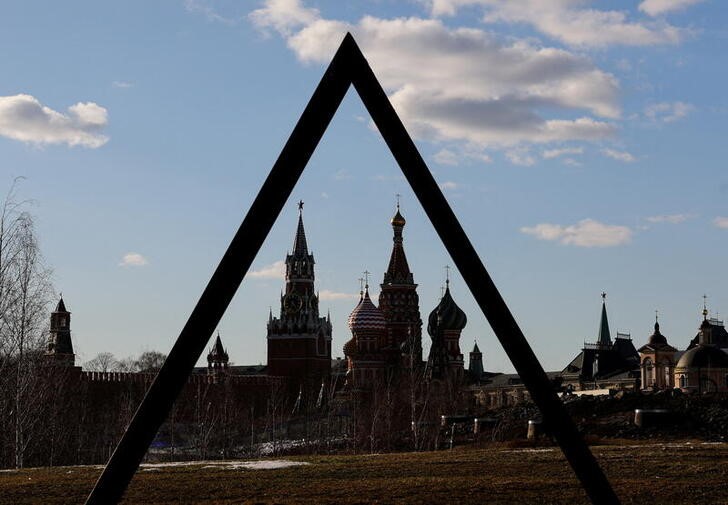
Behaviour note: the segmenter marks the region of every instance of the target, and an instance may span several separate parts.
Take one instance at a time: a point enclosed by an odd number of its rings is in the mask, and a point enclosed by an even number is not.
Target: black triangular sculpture
[[[159,372],[87,500],[86,505],[108,505],[118,503],[137,469],[154,437],[165,419],[273,225],[350,86],[355,88],[458,269],[543,416],[544,423],[556,439],[593,504],[618,504],[619,500],[559,399],[545,373],[450,207],[351,34],[347,33],[252,205]]]

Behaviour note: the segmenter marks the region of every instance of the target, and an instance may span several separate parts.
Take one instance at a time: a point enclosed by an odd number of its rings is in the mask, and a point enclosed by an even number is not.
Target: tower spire
[[[610,333],[607,316],[606,307],[606,293],[602,292],[601,296],[603,301],[600,324],[598,339],[598,344],[605,346],[611,346],[612,343]]]
[[[298,225],[293,247],[292,255],[297,256],[303,256],[308,255],[307,243],[306,238],[305,231],[303,223],[302,214],[304,202],[301,199],[298,203],[299,217],[298,221]]]
[[[391,220],[391,224],[393,229],[393,240],[394,244],[390,258],[389,264],[384,276],[384,284],[413,284],[413,278],[406,257],[403,246],[403,231],[406,221],[400,212],[400,208],[399,195],[397,195],[397,201],[396,212]]]

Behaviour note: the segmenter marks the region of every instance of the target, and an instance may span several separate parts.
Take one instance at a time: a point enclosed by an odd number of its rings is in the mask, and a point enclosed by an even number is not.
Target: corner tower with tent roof
[[[268,362],[268,375],[320,380],[330,375],[332,326],[329,317],[319,317],[319,297],[315,291],[314,258],[313,254],[309,253],[302,215],[303,201],[298,204],[299,215],[297,228],[291,253],[286,255],[285,292],[281,295],[279,318],[270,314],[267,326]]]
[[[229,358],[227,351],[224,349],[219,332],[218,333],[215,342],[207,357],[208,365],[208,375],[222,375],[228,372]]]
[[[75,356],[71,337],[70,322],[71,314],[66,308],[62,295],[55,309],[51,314],[50,321],[49,336],[46,351],[46,356],[51,360],[53,364],[71,367],[75,366]]]

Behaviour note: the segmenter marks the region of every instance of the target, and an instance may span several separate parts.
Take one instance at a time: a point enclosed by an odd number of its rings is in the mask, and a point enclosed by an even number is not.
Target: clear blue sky
[[[658,308],[663,332],[671,344],[683,349],[697,330],[704,292],[712,315],[728,314],[726,255],[728,249],[727,100],[728,13],[718,0],[648,0],[641,2],[576,2],[569,0],[466,0],[341,2],[280,0],[261,2],[184,0],[159,2],[14,2],[3,5],[0,26],[0,188],[9,188],[14,176],[25,176],[19,195],[33,199],[41,245],[73,317],[74,346],[82,363],[103,350],[121,357],[170,348],[285,141],[345,31],[352,31],[546,369],[561,369],[597,331],[601,291],[606,291],[611,330],[631,332],[637,346],[647,341]],[[350,92],[254,264],[256,275],[247,277],[219,328],[234,363],[265,363],[267,307],[277,308],[282,283],[274,268],[292,244],[299,198],[304,200],[308,239],[317,261],[317,283],[334,323],[334,355],[349,337],[345,321],[355,302],[362,270],[368,269],[380,283],[390,252],[395,193],[401,193],[407,255],[419,287],[423,319],[437,303],[448,257],[355,94]],[[477,338],[488,370],[511,371],[511,365],[456,272],[452,280],[452,295],[470,317],[461,342],[466,353]]]

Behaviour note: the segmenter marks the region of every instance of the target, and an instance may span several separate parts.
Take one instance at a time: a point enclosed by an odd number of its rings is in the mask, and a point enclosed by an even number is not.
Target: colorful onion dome
[[[434,337],[437,330],[443,331],[454,330],[460,331],[467,325],[467,318],[465,314],[457,305],[454,301],[450,293],[448,286],[438,305],[430,314],[428,320],[428,333]]]
[[[363,297],[359,303],[354,309],[350,315],[348,321],[348,325],[351,331],[355,333],[363,330],[365,331],[370,330],[384,331],[386,328],[386,323],[383,312],[377,307],[373,303],[370,299],[367,286]]]

